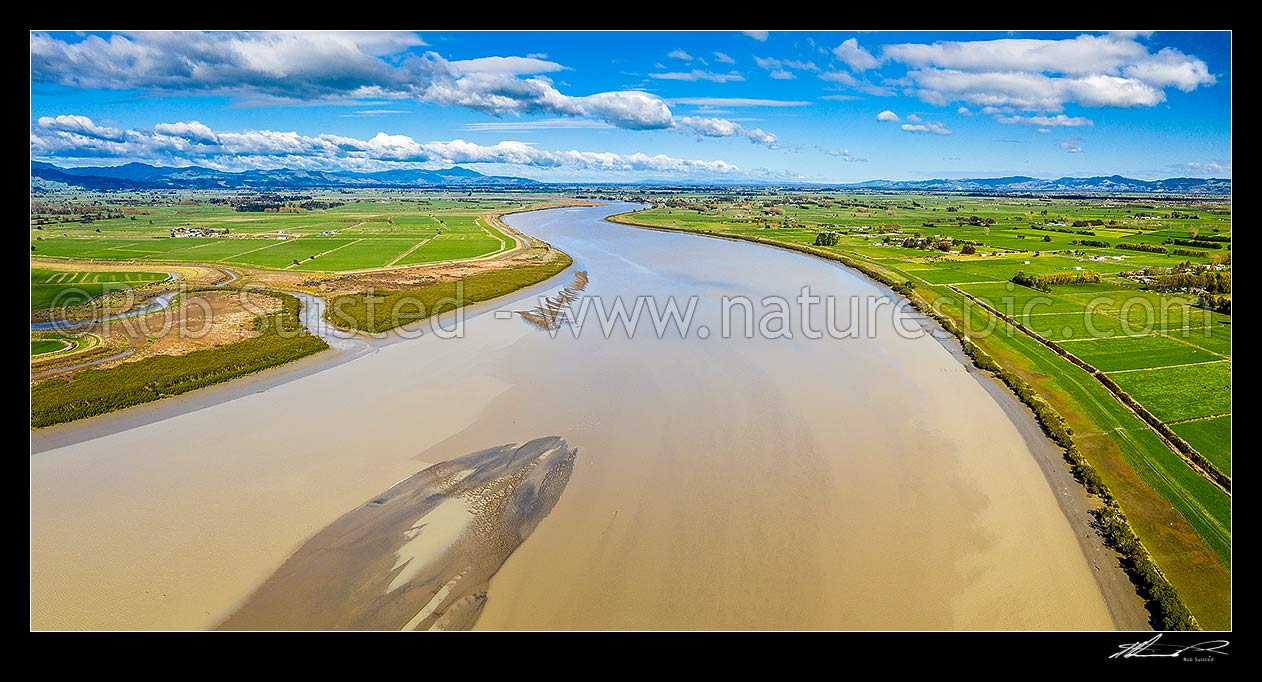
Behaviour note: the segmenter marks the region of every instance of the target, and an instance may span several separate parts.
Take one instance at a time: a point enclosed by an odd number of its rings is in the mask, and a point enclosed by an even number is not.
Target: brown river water
[[[250,393],[223,389],[223,401],[89,438],[91,421],[35,434],[30,467],[32,628],[199,629],[221,624],[301,546],[344,514],[432,464],[484,449],[556,435],[578,451],[568,485],[550,512],[492,577],[476,628],[963,629],[1109,629],[1115,624],[1085,552],[1036,458],[1031,418],[988,389],[938,338],[898,335],[890,315],[878,315],[858,338],[808,339],[794,321],[795,338],[745,338],[738,313],[735,338],[720,338],[719,301],[722,296],[765,296],[795,297],[808,284],[817,295],[879,297],[884,291],[850,270],[807,256],[745,243],[630,228],[601,220],[629,205],[547,210],[507,217],[509,224],[571,253],[576,266],[546,287],[498,301],[465,321],[463,338],[423,337],[384,344],[344,362],[295,371]],[[506,311],[529,311],[582,270],[588,274],[581,296],[600,306],[640,296],[699,300],[687,338],[672,330],[659,339],[648,320],[606,338],[595,321],[547,332]],[[70,444],[43,450],[40,439],[54,436]],[[845,300],[837,303],[839,321],[849,318]]]

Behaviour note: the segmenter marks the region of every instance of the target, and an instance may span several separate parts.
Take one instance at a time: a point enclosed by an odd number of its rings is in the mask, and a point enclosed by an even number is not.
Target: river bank
[[[934,337],[902,338],[883,321],[870,337],[833,341],[601,334],[567,326],[550,335],[512,314],[542,304],[528,291],[494,302],[507,316],[481,314],[467,320],[463,339],[430,336],[387,343],[373,352],[236,399],[42,452],[31,459],[32,615],[34,627],[207,628],[223,621],[308,540],[339,517],[432,464],[493,447],[555,434],[583,453],[552,512],[492,577],[477,628],[1111,629],[1119,624],[1019,424]],[[806,256],[680,234],[627,230],[602,221],[626,205],[546,211],[510,217],[514,228],[563,248],[588,277],[582,297],[698,297],[697,323],[717,329],[715,304],[724,295],[794,294],[800,285],[852,296],[881,296],[882,291],[848,270]]]

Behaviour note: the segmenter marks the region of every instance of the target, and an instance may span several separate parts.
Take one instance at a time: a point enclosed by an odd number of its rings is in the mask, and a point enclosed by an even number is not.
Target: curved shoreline
[[[304,303],[301,317],[310,331],[329,342],[330,348],[296,361],[178,395],[71,422],[31,430],[30,449],[31,455],[121,432],[265,391],[376,352],[381,348],[413,339],[408,335],[432,323],[431,318],[397,328],[378,336],[353,334],[326,323],[321,313],[316,328],[328,327],[318,334],[308,322],[311,308],[309,300],[324,301],[318,297],[302,292],[286,290]],[[538,293],[550,288],[556,280],[570,275],[576,267],[572,264],[549,278],[494,299],[465,306],[458,313],[467,320],[492,312],[508,298]],[[457,312],[440,315],[436,323],[441,324],[452,319]]]
[[[379,334],[371,334],[345,329],[331,323],[324,315],[328,302],[316,295],[292,289],[280,290],[299,299],[303,305],[300,317],[306,329],[329,343],[329,349],[289,363],[193,391],[63,424],[30,430],[30,455],[116,433],[210,407],[269,389],[328,369],[376,351],[380,348],[413,338],[409,336],[427,325],[442,324],[458,315],[463,319],[470,319],[486,313],[509,297],[538,292],[550,287],[552,282],[570,274],[575,269],[572,263],[544,280],[513,290],[493,299],[470,304],[452,312],[406,324]],[[511,255],[529,247],[531,238],[501,221],[503,217],[520,213],[598,205],[594,202],[530,207],[494,215],[516,246],[486,257],[428,264],[424,267],[471,260],[495,259]],[[153,307],[158,301],[151,302],[144,309],[121,314],[119,318],[158,312],[168,307],[179,291],[160,293],[161,305]],[[213,286],[223,287],[243,278],[235,270],[219,268],[229,278]],[[123,357],[126,353],[55,372],[60,373]],[[72,326],[87,326],[104,320],[84,321]],[[38,331],[34,322],[31,331]]]
[[[979,372],[955,335],[933,318],[923,313],[914,302],[862,270],[840,261],[821,257],[806,249],[740,236],[641,224],[617,219],[645,209],[606,216],[606,222],[638,229],[699,236],[762,245],[830,264],[861,276],[891,297],[908,300],[912,305],[918,322],[933,326],[931,334],[967,371],[1009,417],[1026,442],[1049,486],[1055,493],[1059,507],[1073,529],[1084,557],[1092,566],[1097,586],[1117,628],[1124,631],[1151,630],[1150,615],[1133,582],[1123,569],[1115,552],[1096,529],[1091,511],[1099,507],[1075,478],[1066,463],[1063,449],[1048,437],[1037,422],[1033,413],[1006,385],[987,373]]]

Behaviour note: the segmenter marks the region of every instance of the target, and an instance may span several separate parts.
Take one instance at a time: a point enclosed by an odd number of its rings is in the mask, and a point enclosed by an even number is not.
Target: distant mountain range
[[[1052,180],[1023,176],[1014,176],[998,178],[936,179],[917,181],[899,181],[877,180],[851,184],[844,186],[857,189],[900,191],[1010,193],[1059,193],[1107,194],[1144,193],[1229,195],[1231,191],[1231,179],[1181,177],[1147,181],[1114,175],[1084,178],[1064,177]]]
[[[475,171],[459,167],[435,170],[403,169],[366,173],[343,171],[316,171],[285,169],[227,172],[195,166],[181,167],[160,167],[139,163],[131,163],[119,166],[62,168],[45,162],[31,162],[31,187],[49,189],[58,186],[69,186],[92,190],[209,189],[250,189],[273,190],[311,188],[526,186],[539,185],[537,181],[525,178],[484,175]]]
[[[31,190],[46,190],[64,187],[82,188],[88,190],[215,189],[281,190],[323,188],[494,187],[527,187],[545,184],[528,178],[485,175],[459,166],[436,170],[401,169],[366,173],[347,171],[316,171],[285,169],[227,172],[195,166],[181,167],[160,167],[139,163],[131,163],[119,166],[62,168],[45,162],[31,162]],[[825,186],[845,189],[880,191],[951,192],[1002,194],[1159,194],[1231,195],[1231,179],[1181,177],[1148,181],[1114,175],[1105,177],[1043,179],[1026,176],[990,178],[940,179],[908,181],[876,180],[859,183]],[[694,183],[670,182],[671,186],[687,186]]]

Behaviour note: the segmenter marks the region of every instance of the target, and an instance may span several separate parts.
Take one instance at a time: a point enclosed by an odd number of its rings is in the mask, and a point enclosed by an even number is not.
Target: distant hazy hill
[[[270,190],[316,188],[537,186],[543,183],[526,178],[485,175],[462,167],[434,170],[401,169],[366,173],[346,171],[313,171],[293,169],[255,170],[234,173],[199,167],[158,167],[140,163],[131,163],[119,166],[63,168],[45,162],[31,162],[31,189],[53,189],[75,187],[93,190],[196,189],[263,189]],[[1025,176],[994,178],[936,179],[915,181],[877,180],[829,187],[884,191],[1019,193],[1097,194],[1108,193],[1132,193],[1231,195],[1231,179],[1174,178],[1146,181],[1113,175],[1105,177],[1042,179]],[[670,183],[652,182],[646,184],[685,187],[692,183],[675,181]]]
[[[282,189],[348,187],[522,186],[540,184],[534,180],[516,177],[488,176],[460,167],[435,170],[402,169],[368,173],[344,171],[315,171],[286,169],[227,172],[194,166],[184,167],[157,167],[139,163],[131,163],[119,166],[63,168],[45,162],[31,162],[32,187],[50,187],[69,186],[93,190],[195,189]]]
[[[1065,177],[1051,180],[1022,176],[994,178],[938,179],[918,181],[899,181],[875,180],[845,186],[860,189],[904,191],[937,191],[1015,193],[1131,193],[1202,194],[1229,195],[1231,191],[1231,179],[1181,177],[1147,181],[1113,175],[1114,176],[1081,178]]]

